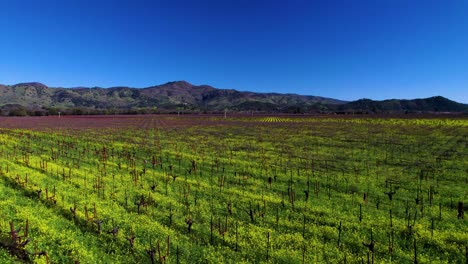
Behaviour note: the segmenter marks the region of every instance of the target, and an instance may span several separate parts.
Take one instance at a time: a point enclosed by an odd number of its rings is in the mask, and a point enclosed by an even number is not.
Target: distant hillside
[[[227,109],[233,111],[271,111],[282,112],[294,107],[312,107],[318,104],[341,104],[345,101],[315,96],[308,96],[293,94],[243,92],[230,89],[219,89],[206,85],[197,86],[184,81],[178,81],[145,88],[116,87],[106,88],[95,87],[91,88],[80,87],[76,88],[50,88],[40,83],[22,83],[10,86],[0,85],[0,106],[9,105],[21,105],[28,108],[43,108],[74,109],[78,108],[90,110],[109,109],[153,109],[177,111],[181,110],[194,111],[223,111]]]
[[[206,85],[193,85],[184,81],[177,81],[160,85],[143,88],[117,87],[105,88],[96,87],[90,88],[83,87],[71,88],[52,88],[40,83],[21,83],[14,85],[0,85],[0,107],[2,114],[29,115],[55,114],[59,111],[73,114],[94,113],[135,113],[183,111],[188,112],[221,112],[225,110],[242,112],[243,111],[256,111],[274,113],[356,112],[376,113],[387,112],[468,112],[468,105],[454,102],[442,97],[434,97],[425,99],[372,101],[367,99],[350,102],[316,96],[309,96],[293,94],[265,93],[245,92],[229,89],[219,89]]]
[[[441,96],[432,97],[423,99],[404,100],[392,99],[390,100],[376,101],[368,99],[362,99],[345,104],[338,107],[341,111],[356,111],[376,113],[389,112],[468,112],[468,105],[455,102]]]

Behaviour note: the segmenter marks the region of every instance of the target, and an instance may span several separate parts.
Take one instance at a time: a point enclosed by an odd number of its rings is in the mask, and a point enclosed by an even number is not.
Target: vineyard
[[[298,263],[468,263],[468,159],[468,118],[395,118],[227,116],[148,116],[44,117],[0,118],[0,263]]]

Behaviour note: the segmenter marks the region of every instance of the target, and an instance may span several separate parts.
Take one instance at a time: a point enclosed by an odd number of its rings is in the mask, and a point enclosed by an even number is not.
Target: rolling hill
[[[423,99],[407,100],[392,100],[376,101],[365,99],[349,102],[323,97],[291,94],[243,92],[231,89],[219,89],[206,85],[194,85],[184,81],[177,81],[144,88],[116,87],[107,88],[93,87],[94,88],[80,87],[73,88],[49,87],[39,82],[23,83],[12,85],[0,85],[0,108],[7,114],[18,108],[27,113],[43,114],[54,109],[78,114],[84,111],[104,113],[132,111],[146,109],[163,112],[174,111],[202,112],[239,111],[250,111],[296,113],[321,112],[363,112],[372,113],[409,111],[414,112],[468,112],[468,105],[455,102],[440,96]]]

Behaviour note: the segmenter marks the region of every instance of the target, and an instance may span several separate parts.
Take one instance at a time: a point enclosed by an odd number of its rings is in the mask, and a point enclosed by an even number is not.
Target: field
[[[381,118],[282,116],[147,116],[46,117],[0,118],[0,262],[81,263],[468,263],[468,216],[464,214],[468,206],[468,119],[459,117]]]

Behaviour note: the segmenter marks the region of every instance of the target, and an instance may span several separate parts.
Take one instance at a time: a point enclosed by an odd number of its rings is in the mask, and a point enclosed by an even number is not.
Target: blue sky
[[[288,92],[350,100],[362,98],[380,99],[401,98],[418,98],[439,95],[468,104],[468,1],[430,1],[384,0],[302,1],[298,0],[278,1],[230,0],[220,1],[151,1],[29,0],[0,0],[0,83],[9,84],[30,81],[38,81],[50,86],[72,87],[79,86],[120,86],[145,87],[176,80],[185,80],[195,84],[208,84],[215,87],[264,92]]]

